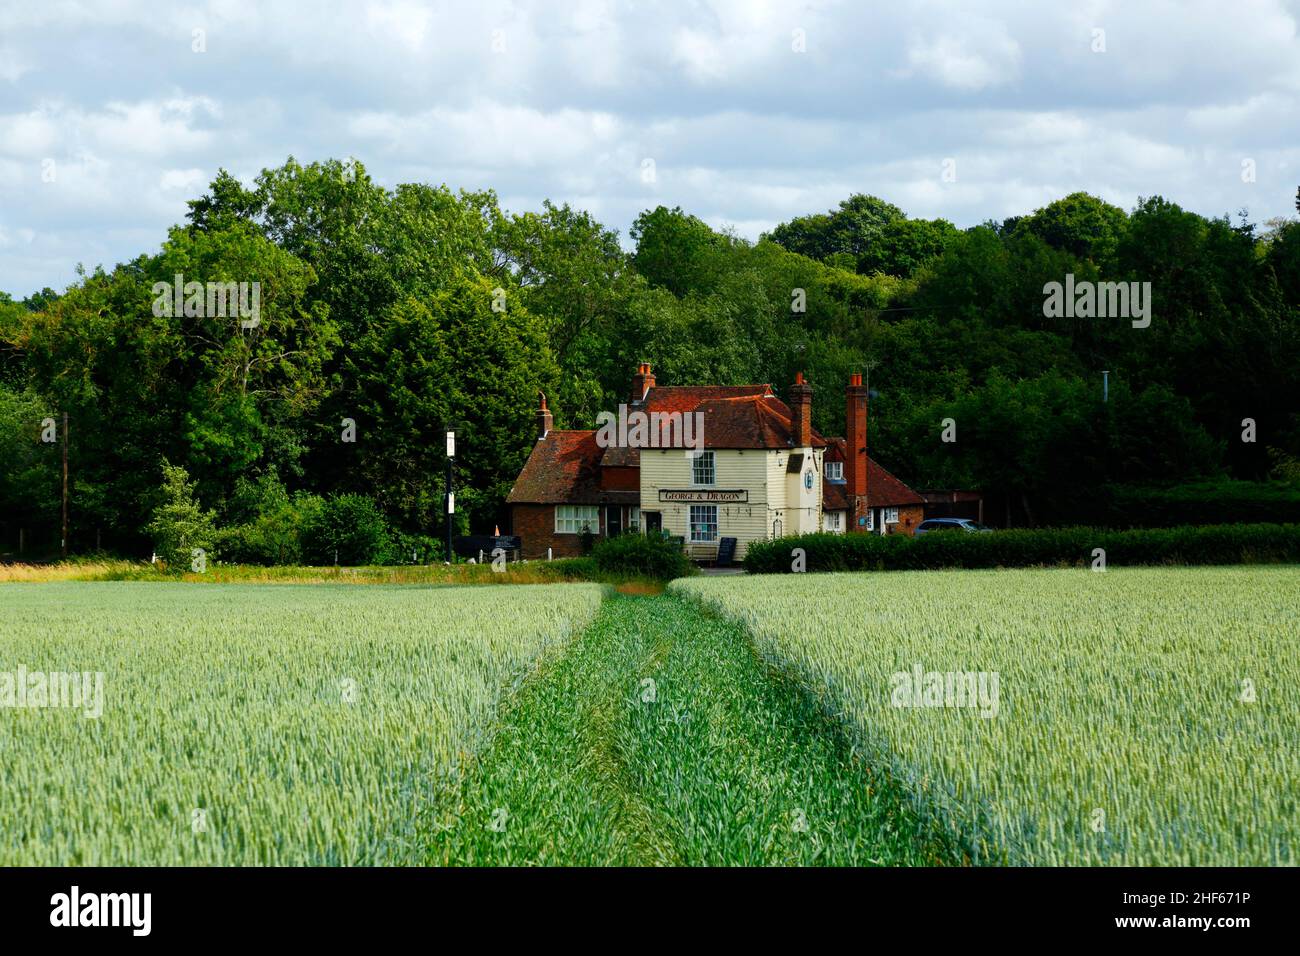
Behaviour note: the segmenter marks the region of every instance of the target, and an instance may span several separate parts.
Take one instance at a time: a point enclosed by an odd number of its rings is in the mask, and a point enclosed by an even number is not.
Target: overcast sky
[[[624,235],[639,211],[662,202],[751,238],[791,216],[828,209],[853,192],[875,193],[919,217],[946,217],[961,227],[1031,210],[1074,190],[1087,190],[1130,210],[1138,197],[1158,193],[1207,216],[1247,210],[1252,221],[1292,214],[1300,172],[1300,0],[893,2],[457,3],[214,0],[206,3],[42,0],[0,0],[0,289],[17,296],[73,282],[76,264],[110,266],[156,248],[221,166],[246,180],[286,159],[358,158],[386,186],[410,180],[496,190],[509,210],[535,209],[545,197],[585,208]]]

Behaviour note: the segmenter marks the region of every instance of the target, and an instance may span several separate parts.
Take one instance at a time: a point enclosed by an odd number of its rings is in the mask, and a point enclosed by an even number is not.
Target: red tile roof
[[[705,448],[728,449],[783,449],[792,447],[791,409],[765,385],[740,386],[656,387],[647,392],[645,401],[630,408],[656,414],[702,412]],[[595,430],[553,430],[536,443],[507,498],[507,503],[557,503],[590,504],[636,500],[636,492],[600,491],[600,466],[639,466],[640,449],[598,447]],[[925,503],[921,497],[868,457],[868,497],[873,506],[891,506]],[[829,510],[847,510],[844,485],[823,481],[824,507]],[[825,439],[814,430],[811,437],[813,447],[828,447],[828,455],[844,455],[844,439]]]
[[[601,462],[603,466],[626,467],[639,467],[640,449],[626,446],[612,446],[605,449]]]
[[[651,412],[691,412],[704,402],[734,398],[760,398],[769,397],[789,416],[789,410],[775,396],[769,384],[734,386],[656,386],[648,391],[643,402],[635,406]]]
[[[867,461],[867,494],[869,505],[873,507],[924,504],[923,498],[868,456]],[[849,506],[846,493],[846,485],[841,482],[834,482],[823,479],[823,510],[848,510]],[[832,451],[838,452],[837,460],[844,460],[846,453],[846,444],[844,438],[830,438],[829,442],[828,457]]]
[[[735,386],[676,386],[651,388],[642,403],[635,403],[629,410],[661,415],[703,413],[703,447],[719,449],[788,448],[792,446],[792,410],[773,393],[770,384]],[[639,466],[640,448],[611,447],[605,451],[601,464],[619,466]],[[812,447],[824,447],[824,439],[813,430]]]
[[[704,448],[733,449],[781,449],[793,447],[793,432],[790,408],[774,397],[735,397],[709,400],[701,403],[695,410],[703,414]],[[809,440],[812,447],[825,447],[825,440],[814,430]]]
[[[506,500],[510,503],[528,503],[541,504],[554,503],[595,504],[600,501],[600,462],[604,449],[597,446],[595,430],[552,430],[542,439],[537,441]]]

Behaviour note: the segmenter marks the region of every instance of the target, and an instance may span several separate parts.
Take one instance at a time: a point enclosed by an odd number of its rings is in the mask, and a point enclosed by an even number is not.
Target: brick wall
[[[545,559],[548,547],[552,549],[553,558],[581,556],[581,536],[576,534],[555,534],[554,505],[532,505],[516,504],[511,506],[512,534],[521,537],[522,553],[525,559]]]
[[[891,526],[891,533],[912,536],[917,526],[924,518],[924,505],[919,505],[899,506],[899,520],[897,524]]]

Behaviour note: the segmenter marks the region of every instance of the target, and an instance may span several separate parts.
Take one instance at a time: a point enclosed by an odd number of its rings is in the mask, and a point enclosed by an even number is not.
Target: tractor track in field
[[[675,865],[681,862],[676,855],[676,839],[671,836],[672,826],[646,803],[637,786],[635,778],[616,745],[617,726],[627,703],[625,695],[612,688],[610,696],[591,708],[585,728],[585,742],[587,751],[602,775],[613,787],[611,795],[617,806],[616,817],[631,858],[643,865]],[[669,645],[661,644],[640,662],[639,670],[644,673],[657,670],[668,656]]]
[[[591,626],[528,680],[503,710],[499,730],[453,790],[437,793],[418,824],[423,863],[481,865],[708,865],[925,864],[961,862],[916,815],[908,799],[871,776],[843,734],[797,686],[772,674],[761,661],[743,627],[677,595],[651,597],[609,596]]]

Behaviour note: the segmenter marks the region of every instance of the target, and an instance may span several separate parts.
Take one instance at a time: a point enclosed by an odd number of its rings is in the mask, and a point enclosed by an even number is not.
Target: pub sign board
[[[723,503],[747,503],[748,497],[748,490],[725,490],[703,489],[673,490],[659,489],[659,502]]]

